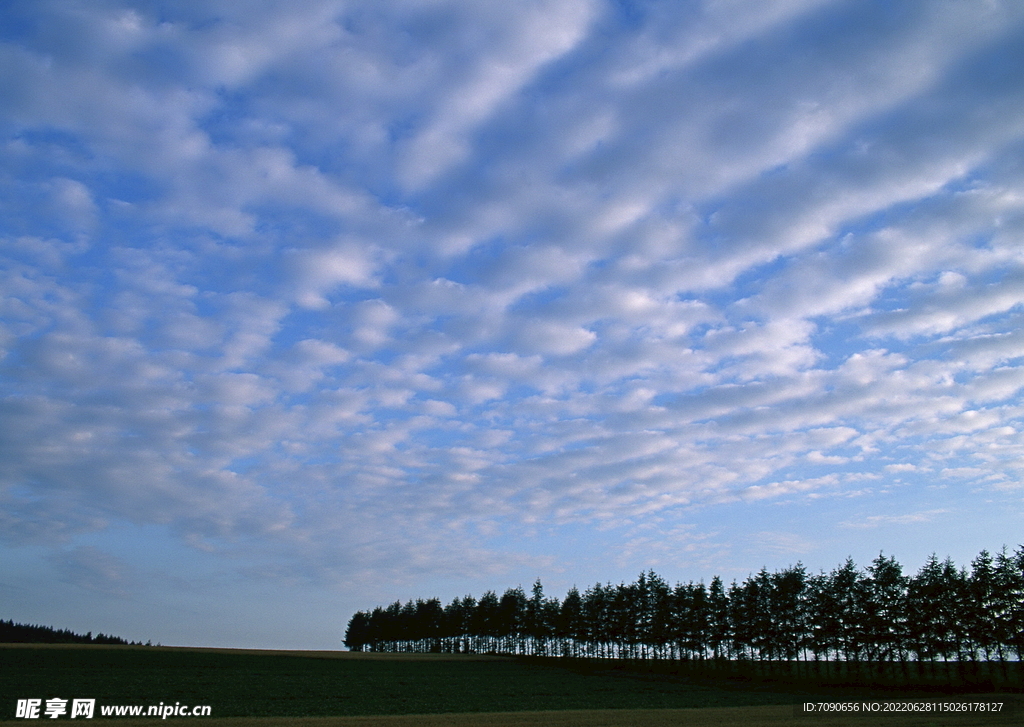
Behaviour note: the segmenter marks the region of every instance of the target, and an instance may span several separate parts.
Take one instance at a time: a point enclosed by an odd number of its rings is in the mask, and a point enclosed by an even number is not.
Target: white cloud
[[[814,544],[806,538],[794,533],[765,531],[756,534],[754,540],[760,548],[781,553],[803,555],[814,549]]]
[[[452,87],[445,89],[424,128],[415,135],[399,168],[399,177],[411,188],[421,187],[452,165],[463,161],[472,151],[466,135],[497,112],[501,105],[525,86],[542,67],[572,49],[583,37],[595,9],[595,3],[558,0],[545,0],[516,5],[494,2],[463,7],[471,13],[448,41],[450,53],[453,39],[457,48],[455,57],[465,54],[473,59],[471,64],[447,69],[457,79]]]
[[[936,519],[936,517],[948,513],[944,508],[899,515],[879,515],[869,516],[857,521],[851,521],[840,523],[841,526],[849,528],[875,528],[889,525],[904,526],[930,522]]]
[[[452,570],[489,572],[563,562],[559,533],[628,521],[632,534],[608,537],[635,557],[654,545],[648,525],[705,558],[718,513],[817,506],[855,493],[865,503],[890,486],[916,492],[930,472],[951,489],[1006,493],[1021,478],[1024,181],[1016,164],[1024,137],[1021,93],[1009,69],[1020,61],[1021,9],[1011,3],[911,3],[902,15],[826,0],[643,5],[631,16],[602,3],[321,2],[245,8],[212,1],[153,12],[130,1],[83,6],[41,4],[0,43],[2,242],[0,476],[4,531],[15,542],[66,542],[54,566],[107,562],[75,539],[126,522],[156,528],[264,573],[341,582],[377,573],[394,582]],[[757,524],[752,546],[794,553],[818,547],[811,535]],[[854,520],[850,528],[930,522],[954,505]],[[548,530],[557,546],[540,556],[510,535]],[[672,519],[697,509],[709,523],[673,531]]]
[[[380,254],[372,244],[354,241],[344,241],[325,249],[291,250],[295,271],[296,302],[303,307],[313,309],[329,308],[330,302],[325,296],[340,286],[347,285],[362,288],[376,288],[380,283],[375,278],[375,273],[380,266]]]

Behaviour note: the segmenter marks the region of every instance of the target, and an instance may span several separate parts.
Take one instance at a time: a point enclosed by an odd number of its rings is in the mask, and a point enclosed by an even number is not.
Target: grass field
[[[95,698],[98,704],[210,704],[213,717],[202,719],[205,725],[291,725],[307,727],[410,725],[680,725],[744,725],[804,723],[823,727],[846,724],[959,725],[1010,723],[1001,718],[948,715],[939,719],[916,715],[895,715],[888,721],[875,715],[867,721],[858,717],[795,716],[792,705],[802,701],[845,700],[873,696],[863,691],[814,692],[771,685],[734,684],[619,668],[591,662],[567,665],[560,662],[466,655],[379,655],[342,652],[276,652],[158,647],[136,647],[0,645],[0,719],[13,720],[17,698]],[[118,724],[153,723],[155,718],[139,720],[118,718]]]

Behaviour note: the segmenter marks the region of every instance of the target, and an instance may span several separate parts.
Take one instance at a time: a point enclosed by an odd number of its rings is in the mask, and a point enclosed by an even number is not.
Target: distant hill
[[[48,626],[17,624],[10,620],[6,621],[0,620],[0,643],[20,643],[101,644],[144,645],[140,642],[131,642],[119,637],[100,633],[95,636],[90,632],[84,635],[78,634],[66,629],[58,630]]]

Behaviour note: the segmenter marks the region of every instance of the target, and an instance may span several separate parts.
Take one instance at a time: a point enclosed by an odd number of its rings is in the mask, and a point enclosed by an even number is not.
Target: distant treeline
[[[562,600],[545,597],[539,579],[528,596],[521,588],[509,588],[501,597],[489,590],[478,600],[469,595],[444,606],[438,599],[418,600],[357,612],[349,622],[343,643],[353,651],[489,653],[519,655],[673,660],[678,661],[720,660],[768,662],[817,661],[851,662],[1020,661],[1024,655],[1024,545],[1012,553],[983,551],[973,560],[969,571],[931,556],[916,575],[907,576],[896,559],[880,555],[863,571],[850,559],[829,573],[809,574],[801,563],[771,574],[765,569],[727,587],[717,575],[710,582],[670,585],[653,571],[641,574],[632,584],[599,584],[580,593],[574,586]]]
[[[84,635],[78,634],[66,629],[58,630],[48,626],[31,625],[16,623],[11,620],[6,621],[0,620],[0,643],[43,643],[66,644],[105,644],[142,645],[142,642],[130,642],[122,638],[101,633],[94,636],[89,632]]]

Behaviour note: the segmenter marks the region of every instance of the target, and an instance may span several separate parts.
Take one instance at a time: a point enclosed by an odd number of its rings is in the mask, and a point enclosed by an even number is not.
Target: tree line
[[[538,579],[528,595],[521,587],[455,599],[445,607],[438,598],[415,600],[357,612],[349,621],[343,643],[352,651],[479,653],[569,657],[686,660],[933,662],[938,661],[1021,661],[1024,650],[1024,548],[980,553],[966,570],[932,555],[915,575],[906,575],[896,559],[881,554],[865,569],[859,569],[851,558],[828,573],[809,574],[801,563],[770,574],[766,569],[727,586],[716,575],[709,584],[689,582],[672,585],[652,570],[628,584],[597,584],[580,593],[574,586],[562,600],[546,597]]]
[[[76,633],[66,629],[57,630],[50,626],[32,625],[16,623],[12,620],[4,621],[0,619],[0,643],[43,643],[68,644],[144,645],[140,642],[132,642],[116,636],[99,633],[94,636],[91,631],[84,635]]]

